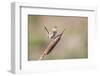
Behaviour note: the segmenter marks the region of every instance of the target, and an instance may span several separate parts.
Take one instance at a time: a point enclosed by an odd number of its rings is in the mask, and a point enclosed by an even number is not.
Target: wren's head
[[[54,26],[52,29],[53,32],[57,32],[57,26]]]
[[[57,26],[55,26],[53,27],[51,32],[49,32],[49,38],[51,39],[55,37],[57,33]]]

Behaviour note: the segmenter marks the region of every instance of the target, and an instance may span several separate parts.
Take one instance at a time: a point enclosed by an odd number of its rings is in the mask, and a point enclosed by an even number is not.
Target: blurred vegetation
[[[44,58],[44,60],[62,59],[72,59],[83,58],[87,58],[88,56],[88,18],[86,17],[82,17],[68,16],[64,17],[66,16],[45,16],[33,15],[29,15],[28,18],[28,60],[38,60],[39,56],[40,57],[44,50],[47,46],[50,40],[48,39],[47,34],[47,33],[44,28],[44,24],[48,29],[50,31],[55,25],[59,28],[56,29],[58,29],[58,33],[59,33],[65,28],[66,30],[63,35],[60,41],[52,51],[51,53]]]

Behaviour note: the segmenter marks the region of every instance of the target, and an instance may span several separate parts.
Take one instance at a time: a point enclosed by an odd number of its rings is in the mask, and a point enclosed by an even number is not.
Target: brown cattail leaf
[[[60,40],[60,36],[58,37],[57,37],[50,42],[44,52],[45,55],[48,55],[53,49],[59,41]]]

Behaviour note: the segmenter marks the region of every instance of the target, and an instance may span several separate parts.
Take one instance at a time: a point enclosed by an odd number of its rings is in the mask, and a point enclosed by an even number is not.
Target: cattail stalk
[[[40,57],[39,60],[41,60],[45,57],[44,56],[49,54],[57,44],[60,40],[62,35],[65,30],[66,29],[64,29],[61,34],[58,35],[54,38],[53,38],[45,49],[43,53]]]

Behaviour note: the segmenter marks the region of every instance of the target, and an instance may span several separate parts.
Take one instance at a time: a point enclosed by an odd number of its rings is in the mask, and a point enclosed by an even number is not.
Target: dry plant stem
[[[44,53],[40,56],[39,60],[42,60],[44,58],[45,54]]]

